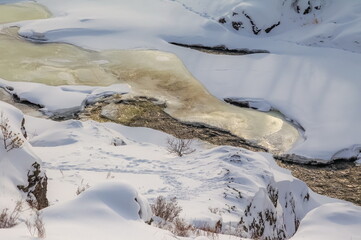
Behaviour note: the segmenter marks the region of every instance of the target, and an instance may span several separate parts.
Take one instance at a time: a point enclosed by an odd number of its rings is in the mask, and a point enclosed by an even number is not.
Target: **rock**
[[[49,206],[49,204],[48,200],[46,196],[47,192],[47,177],[45,173],[41,172],[40,168],[40,164],[36,162],[35,161],[32,165],[33,169],[32,170],[28,172],[28,184],[27,186],[21,185],[17,185],[18,189],[26,193],[27,193],[27,201],[31,207],[33,207],[39,210]]]

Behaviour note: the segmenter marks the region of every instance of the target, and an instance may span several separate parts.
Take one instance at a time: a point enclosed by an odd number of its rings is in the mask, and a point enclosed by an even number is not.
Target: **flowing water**
[[[17,36],[17,28],[4,28],[0,35],[0,77],[10,81],[23,81],[43,83],[49,85],[63,85],[68,84],[105,86],[121,82],[129,84],[132,88],[135,95],[154,97],[167,102],[167,112],[174,117],[182,121],[203,123],[212,126],[228,130],[234,134],[264,146],[271,150],[283,152],[291,148],[299,137],[298,131],[290,124],[277,115],[258,112],[250,109],[239,108],[226,103],[214,97],[191,75],[177,56],[173,54],[159,51],[147,50],[119,50],[98,52],[86,50],[69,44],[51,43],[31,43]],[[32,4],[29,8],[41,9],[38,5]],[[0,16],[4,10],[0,4]],[[18,10],[7,7],[6,11]],[[113,110],[110,114],[116,114]]]

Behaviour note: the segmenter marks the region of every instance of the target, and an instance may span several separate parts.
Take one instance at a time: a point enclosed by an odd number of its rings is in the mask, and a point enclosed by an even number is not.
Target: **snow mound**
[[[57,218],[60,216],[65,219],[72,218],[70,219],[85,218],[95,218],[106,215],[110,215],[114,216],[117,215],[122,218],[128,220],[138,220],[149,221],[152,216],[149,204],[145,198],[138,194],[136,190],[128,184],[116,182],[118,183],[108,183],[99,185],[91,188],[80,194],[79,197],[71,201],[60,206],[55,206],[46,210],[45,215],[46,218]]]
[[[132,187],[129,184],[113,182],[99,185],[91,188],[82,193],[76,198],[65,203],[56,205],[48,208],[43,211],[43,215],[47,233],[47,239],[86,239],[90,240],[101,239],[128,239],[137,240],[152,239],[156,240],[167,239],[176,239],[171,233],[148,225],[144,221],[150,220],[151,214],[148,202]],[[76,231],[73,231],[74,227],[76,227]]]
[[[351,205],[343,203],[329,203],[331,204],[326,204],[313,210],[307,214],[301,223],[299,229],[295,235],[290,239],[295,240],[303,239],[314,240],[321,240],[325,239],[329,240],[350,239],[358,240],[361,239],[361,213],[360,215],[361,208],[358,206]]]

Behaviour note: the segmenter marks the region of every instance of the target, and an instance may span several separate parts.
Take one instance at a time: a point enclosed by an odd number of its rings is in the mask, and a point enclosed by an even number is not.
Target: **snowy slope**
[[[361,6],[359,0],[348,0],[344,1],[330,0],[227,0],[220,1],[204,0],[200,1],[180,0],[170,0],[166,1],[152,0],[145,3],[139,0],[130,2],[122,1],[107,0],[106,4],[100,5],[95,1],[86,1],[87,8],[82,7],[82,1],[64,1],[62,5],[54,1],[38,1],[49,7],[50,11],[56,15],[54,19],[41,21],[34,24],[30,23],[22,29],[21,34],[28,36],[60,39],[73,41],[79,38],[100,34],[107,35],[125,34],[136,42],[132,43],[120,38],[118,43],[126,47],[130,45],[145,48],[161,43],[160,39],[171,41],[176,40],[203,44],[217,45],[235,42],[240,48],[245,47],[256,40],[260,37],[271,41],[292,42],[297,44],[337,48],[357,52],[361,52],[361,43],[360,16]],[[89,44],[93,46],[94,42],[90,39]],[[112,36],[101,36],[106,38]]]
[[[223,233],[246,237],[291,237],[300,223],[303,231],[309,231],[307,220],[303,227],[303,218],[307,219],[308,215],[328,204],[336,204],[340,201],[320,196],[310,191],[304,183],[291,176],[289,172],[277,166],[271,155],[251,152],[243,149],[228,147],[212,147],[195,142],[193,146],[197,151],[189,156],[177,157],[167,152],[166,148],[168,135],[154,130],[142,128],[131,128],[111,123],[81,122],[72,120],[59,123],[48,120],[26,117],[26,127],[33,150],[42,160],[48,176],[48,196],[51,206],[41,212],[46,227],[47,239],[97,239],[102,236],[112,239],[117,239],[121,235],[129,239],[142,239],[146,236],[151,239],[174,239],[173,234],[147,225],[141,221],[149,219],[149,212],[146,201],[129,184],[134,186],[150,201],[161,194],[169,198],[176,197],[182,209],[182,217],[197,227],[212,226],[221,221]],[[0,230],[0,236],[11,239],[27,238],[25,224],[21,223],[16,228]],[[342,208],[333,210],[335,214],[344,214],[345,219],[352,218],[361,210],[348,203],[343,203]],[[359,235],[359,225],[344,225],[345,221],[341,220],[333,224],[341,231],[349,231],[350,237]],[[76,190],[89,184],[90,188],[76,198]],[[317,224],[327,224],[327,217],[321,218]],[[77,231],[63,231],[77,226]],[[1,193],[11,194],[11,190],[7,189]],[[2,104],[2,109],[10,108],[7,104]],[[220,235],[219,239],[230,239],[226,236]],[[22,165],[11,159],[17,167]],[[6,178],[2,178],[1,183],[7,183]],[[354,210],[345,213],[345,208]],[[14,192],[11,197],[17,196]]]
[[[273,237],[280,235],[287,237],[292,236],[305,215],[311,210],[326,203],[338,201],[319,196],[308,189],[304,183],[292,177],[288,171],[280,168],[269,154],[254,153],[243,149],[228,147],[210,148],[199,143],[192,145],[197,151],[189,156],[177,157],[167,152],[166,147],[168,135],[154,130],[141,128],[131,128],[111,123],[102,124],[91,121],[84,122],[74,121],[67,121],[60,123],[29,117],[27,127],[33,134],[30,141],[38,155],[43,158],[49,177],[49,199],[52,204],[57,204],[74,198],[77,187],[92,186],[102,182],[124,181],[137,187],[144,196],[151,200],[160,195],[171,198],[176,197],[183,209],[182,216],[188,221],[199,227],[207,225],[214,226],[220,219],[223,225],[222,232],[245,237],[266,236]],[[253,225],[255,221],[264,228],[260,230]],[[114,147],[115,141],[121,144]]]
[[[217,1],[205,0],[201,1],[181,0],[175,0],[187,9],[199,15],[220,23],[228,30],[243,36],[260,37],[289,41],[304,45],[339,48],[360,53],[361,49],[361,27],[360,22],[361,5],[359,1],[355,0],[339,1],[333,0],[249,0]]]
[[[28,174],[34,171],[33,163],[43,164],[41,160],[34,152],[33,149],[24,136],[26,136],[26,129],[23,128],[22,123],[24,116],[19,110],[4,102],[0,102],[0,123],[1,127],[0,140],[0,207],[1,211],[5,208],[12,209],[16,202],[29,199],[26,193],[22,193],[18,188],[19,185],[28,186]],[[3,127],[5,127],[9,136],[4,140],[4,132]],[[18,144],[10,144],[17,138],[21,139]],[[44,177],[44,173],[42,172],[39,177]],[[5,149],[5,141],[7,146]]]
[[[355,145],[360,145],[361,128],[359,124],[361,120],[361,112],[358,104],[361,100],[361,81],[359,81],[359,64],[361,60],[361,55],[337,50],[310,48],[302,48],[302,53],[292,54],[265,54],[249,55],[241,57],[220,57],[201,54],[190,56],[190,52],[177,54],[182,58],[186,59],[186,64],[193,75],[209,88],[210,92],[219,98],[234,97],[242,96],[252,98],[264,98],[274,107],[290,118],[296,120],[305,130],[305,140],[293,148],[290,152],[312,158],[331,159],[340,149],[351,148]],[[357,147],[350,155],[358,155]]]
[[[152,215],[147,200],[128,184],[120,183],[119,179],[109,178],[103,186],[98,184],[103,182],[97,176],[99,172],[103,172],[102,167],[105,162],[98,162],[99,165],[87,172],[89,178],[93,179],[92,185],[98,185],[76,197],[75,190],[79,183],[72,182],[74,178],[70,176],[64,179],[64,175],[60,178],[56,177],[60,170],[61,174],[67,174],[74,170],[82,165],[80,159],[72,158],[73,151],[78,151],[85,148],[91,143],[99,146],[106,145],[114,147],[113,142],[120,136],[117,132],[94,123],[83,123],[92,126],[76,133],[68,135],[73,130],[82,129],[83,125],[76,121],[71,121],[64,124],[32,118],[27,118],[30,122],[26,123],[27,133],[32,142],[31,146],[24,137],[20,136],[25,142],[21,147],[6,152],[2,143],[0,150],[0,210],[8,209],[12,210],[16,201],[24,201],[28,198],[18,190],[17,185],[27,185],[27,173],[33,170],[31,165],[35,162],[44,163],[41,159],[47,161],[55,160],[54,165],[60,152],[70,154],[65,158],[70,161],[75,168],[66,169],[61,164],[55,168],[49,167],[52,163],[48,162],[49,183],[47,196],[52,206],[45,209],[40,213],[46,228],[46,239],[98,239],[106,237],[108,239],[119,239],[119,237],[130,239],[176,239],[172,233],[148,225],[143,221],[148,221]],[[35,239],[28,231],[24,220],[29,220],[34,213],[24,204],[17,221],[18,225],[9,229],[0,229],[0,239]],[[4,117],[9,120],[11,131],[20,134],[24,133],[20,124],[24,116],[20,111],[5,103],[0,102],[0,108]],[[99,151],[102,159],[115,157],[115,153]],[[142,129],[139,133],[135,128],[136,135],[147,133],[148,129]],[[134,151],[141,152],[143,148],[141,143]],[[135,178],[143,178],[142,170]],[[45,145],[47,149],[40,151],[40,147]],[[124,129],[125,134],[129,133],[128,127]],[[64,148],[67,144],[73,147],[69,149]],[[92,153],[85,151],[81,155]],[[104,142],[106,137],[111,142]],[[40,159],[36,153],[41,152]],[[73,231],[75,225],[77,231]],[[57,154],[55,149],[60,150]],[[48,149],[54,147],[53,151]],[[116,166],[112,164],[111,169]],[[220,239],[227,239],[221,236]],[[93,134],[93,138],[88,137]],[[93,141],[98,138],[98,142]],[[151,181],[151,186],[155,183]]]

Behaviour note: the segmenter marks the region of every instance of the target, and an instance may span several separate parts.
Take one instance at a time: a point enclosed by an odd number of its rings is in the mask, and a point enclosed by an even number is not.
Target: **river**
[[[0,77],[9,81],[36,82],[54,86],[63,85],[80,85],[103,86],[119,83],[126,83],[131,86],[133,95],[152,97],[160,100],[166,103],[166,112],[175,118],[185,122],[196,122],[227,130],[238,136],[265,147],[274,153],[283,153],[290,149],[300,137],[298,130],[291,124],[283,119],[281,115],[274,113],[264,113],[250,109],[235,107],[212,96],[202,84],[196,79],[192,75],[177,56],[171,53],[153,50],[110,50],[98,52],[85,49],[68,44],[58,43],[43,43],[28,41],[17,34],[18,28],[6,26],[2,28],[0,35]],[[0,23],[5,23],[15,21],[50,17],[46,8],[33,4],[9,5],[0,5]],[[115,110],[108,114],[118,114]]]

